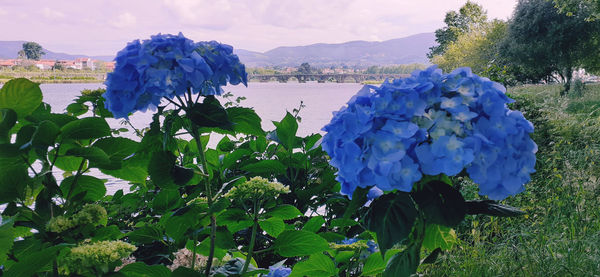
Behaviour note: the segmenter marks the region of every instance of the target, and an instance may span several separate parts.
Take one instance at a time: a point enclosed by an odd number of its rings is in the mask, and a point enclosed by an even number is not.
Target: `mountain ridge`
[[[419,63],[424,64],[429,64],[426,54],[431,46],[435,46],[435,33],[422,33],[400,38],[383,41],[368,41],[358,40],[341,43],[318,43],[301,46],[282,46],[263,52],[252,51],[241,49],[234,49],[234,53],[238,55],[241,61],[248,67],[287,66],[294,67],[306,62],[312,66],[321,67],[338,66],[342,65],[364,67],[374,65],[386,65]],[[68,60],[84,57],[105,61],[112,61],[115,56],[100,56],[78,55],[50,51],[44,47],[45,54],[41,59]],[[13,59],[17,57],[24,41],[0,41],[0,59]]]

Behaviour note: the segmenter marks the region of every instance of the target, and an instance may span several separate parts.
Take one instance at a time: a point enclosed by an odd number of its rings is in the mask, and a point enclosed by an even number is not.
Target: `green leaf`
[[[174,215],[167,219],[165,226],[165,233],[176,241],[181,241],[179,240],[185,239],[184,235],[190,227],[191,228],[196,222],[197,216],[192,213],[188,212],[182,215]]]
[[[50,160],[56,159],[54,165],[59,168],[65,171],[77,171],[81,163],[84,159],[79,157],[71,156],[66,156],[65,153],[70,149],[80,147],[75,144],[69,143],[61,143],[59,150],[58,157],[56,157],[56,149],[50,150],[48,156]]]
[[[229,120],[227,112],[221,105],[217,99],[213,96],[206,96],[203,103],[196,103],[191,109],[187,111],[187,117],[195,124],[199,127],[215,127],[220,128],[226,130],[232,130],[232,122]]]
[[[121,232],[117,226],[115,225],[111,225],[109,226],[103,227],[96,230],[94,235],[92,238],[93,241],[116,240],[118,240],[122,238],[125,234]]]
[[[365,221],[367,229],[376,233],[379,248],[385,255],[385,251],[391,248],[396,244],[407,238],[411,230],[417,215],[417,211],[408,193],[400,192],[396,192],[383,195],[372,202],[370,208],[365,217]]]
[[[391,259],[387,264],[386,268],[383,274],[384,277],[409,277],[416,272],[418,266],[420,262],[420,247],[417,246],[417,244],[411,244],[403,251],[395,255]]]
[[[277,160],[261,160],[261,161],[243,166],[241,169],[255,174],[271,173],[272,174],[282,174],[286,172],[287,167],[281,162]]]
[[[357,187],[353,193],[352,198],[352,199],[349,204],[343,215],[343,218],[348,219],[350,219],[355,212],[359,209],[364,206],[367,201],[367,195],[369,190],[370,189],[366,188]]]
[[[278,235],[285,230],[285,224],[281,218],[276,217],[272,217],[265,220],[261,220],[259,221],[259,225],[261,228],[263,230],[273,237],[277,238]]]
[[[180,266],[172,272],[171,277],[202,277],[203,275],[199,272],[186,267]]]
[[[276,131],[277,137],[280,143],[287,149],[292,149],[296,147],[296,133],[298,129],[298,124],[294,116],[287,112],[285,117],[279,122],[273,121],[273,123],[276,127]]]
[[[253,222],[250,218],[246,213],[246,212],[240,209],[228,209],[222,213],[217,216],[217,222],[218,226],[226,226],[230,232],[234,233],[252,226]]]
[[[40,122],[32,138],[32,144],[38,146],[49,146],[54,145],[57,137],[60,132],[60,127],[52,121],[46,120],[41,122]]]
[[[128,236],[130,240],[136,243],[140,243],[142,244],[147,243],[151,243],[154,241],[162,241],[162,235],[160,231],[156,227],[150,226],[145,226],[140,228],[139,228],[126,234],[126,236]]]
[[[0,111],[0,143],[10,143],[10,137],[9,135],[10,131],[14,126],[17,120],[17,116],[16,112],[12,109],[8,108],[1,108]]]
[[[167,151],[158,151],[153,153],[148,166],[148,172],[153,183],[157,186],[163,189],[173,189],[177,188],[172,175],[173,168],[175,167],[176,157],[171,152]]]
[[[311,232],[315,233],[318,232],[325,222],[325,219],[322,217],[324,216],[315,216],[317,217],[313,217],[305,223],[302,229],[302,230]]]
[[[343,235],[338,233],[332,232],[322,232],[317,234],[322,237],[328,241],[329,242],[338,242],[343,240],[347,237]]]
[[[261,125],[261,119],[256,113],[253,109],[248,108],[236,107],[232,107],[227,109],[226,109],[229,119],[233,124],[233,130],[237,133],[241,133],[251,135],[260,136],[264,136],[265,133]]]
[[[431,251],[435,250],[436,248],[440,248],[443,250],[449,250],[458,242],[457,237],[453,229],[445,226],[434,224],[427,224],[423,243],[423,247]]]
[[[309,276],[320,277],[337,276],[339,269],[337,269],[331,258],[321,253],[317,253],[310,256],[308,260],[297,263],[293,268],[290,277],[296,277]]]
[[[27,165],[19,158],[15,157],[16,158],[0,158],[0,204],[12,201],[22,196],[31,178],[28,175]]]
[[[19,118],[23,118],[35,111],[42,102],[42,93],[39,87],[39,84],[32,82],[24,78],[17,78],[11,80],[4,84],[0,91],[0,108],[9,108],[14,110],[17,114]]]
[[[345,263],[349,262],[351,258],[355,255],[355,251],[339,251],[335,256],[334,258],[336,263],[340,264],[341,263]]]
[[[90,108],[86,105],[82,103],[72,103],[68,105],[66,109],[68,113],[74,116],[79,116],[86,113],[89,109]]]
[[[142,262],[137,262],[135,263],[129,264],[120,269],[119,272],[125,274],[126,276],[139,277],[171,277],[171,272],[168,268],[163,265],[148,265]]]
[[[425,258],[421,261],[421,264],[433,264],[437,259],[437,258],[442,252],[441,248],[436,248]]]
[[[525,214],[523,211],[511,206],[500,204],[495,201],[491,200],[471,200],[469,201],[465,201],[466,209],[466,214],[481,214],[493,216],[510,217],[515,216],[519,216]]]
[[[280,218],[284,220],[290,220],[302,215],[300,211],[295,207],[291,205],[283,204],[285,205],[280,205],[269,211],[265,214],[268,217],[276,217]]]
[[[4,264],[6,260],[7,256],[6,255],[13,245],[15,236],[15,229],[13,228],[14,220],[12,219],[4,219],[0,225],[0,264]]]
[[[98,140],[92,145],[101,149],[108,155],[111,160],[123,160],[131,155],[136,151],[139,146],[139,143],[130,139],[125,138],[121,137],[106,137]]]
[[[3,276],[8,277],[34,276],[36,272],[37,272],[43,268],[57,257],[59,251],[63,248],[67,246],[64,245],[58,245],[49,247],[33,252],[28,252],[26,256],[20,257],[19,262],[13,265],[8,269]]]
[[[459,191],[442,181],[432,181],[427,183],[421,188],[417,190],[413,190],[411,194],[413,198],[419,207],[425,214],[425,218],[428,223],[438,224],[451,227],[457,225],[463,220],[466,213],[466,206],[464,198]]]
[[[152,208],[156,210],[157,212],[162,213],[175,208],[178,207],[182,200],[178,190],[176,189],[162,189],[155,197],[152,203]]]
[[[98,167],[102,168],[107,165],[111,162],[108,155],[101,149],[93,146],[87,147],[75,147],[70,149],[66,151],[65,155],[79,157],[89,160],[91,165],[90,166],[94,165],[94,167]]]
[[[111,135],[111,131],[109,126],[105,119],[97,117],[90,117],[86,118],[78,119],[65,124],[61,129],[61,137],[64,139],[92,139],[104,137],[107,137]]]
[[[329,245],[327,241],[320,236],[311,232],[294,230],[287,230],[278,235],[273,245],[274,251],[278,254],[284,257],[305,256],[321,252],[329,249]]]
[[[383,272],[386,268],[387,262],[401,250],[398,249],[391,249],[386,252],[385,259],[382,256],[381,252],[377,252],[372,254],[365,260],[363,268],[362,276],[374,276]]]
[[[106,188],[103,180],[97,178],[92,176],[86,175],[80,175],[78,178],[74,175],[66,178],[61,182],[60,188],[62,192],[63,197],[69,200],[78,195],[82,194],[84,195],[82,201],[89,202],[94,202],[100,200],[106,193]],[[73,184],[74,180],[78,183]]]
[[[338,218],[331,220],[331,226],[334,227],[338,227],[342,228],[347,227],[354,226],[358,224],[358,222],[353,220],[341,218]]]

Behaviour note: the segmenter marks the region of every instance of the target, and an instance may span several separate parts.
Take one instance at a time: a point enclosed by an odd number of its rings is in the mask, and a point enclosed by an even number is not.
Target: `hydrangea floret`
[[[219,95],[223,92],[222,87],[229,83],[235,85],[242,83],[247,86],[247,76],[244,66],[235,55],[231,46],[213,41],[196,43],[179,33],[178,35],[160,34],[153,36],[148,40],[141,41],[137,40],[131,42],[117,54],[114,72],[108,74],[106,82],[107,89],[104,95],[106,108],[117,118],[127,118],[128,114],[137,111],[143,111],[157,107],[164,97],[170,99],[188,92],[193,94],[210,95]]]
[[[268,275],[265,276],[268,277],[286,277],[290,275],[292,270],[293,269],[288,268],[284,266],[270,266]]]
[[[99,205],[95,204],[86,204],[79,212],[71,216],[57,216],[50,219],[46,227],[48,231],[53,232],[59,233],[75,227],[84,225],[91,224],[95,226],[102,225],[106,225],[108,218],[107,212],[105,208]]]
[[[380,87],[365,85],[342,109],[335,113],[330,123],[323,128],[326,133],[323,138],[322,147],[331,157],[330,164],[338,169],[337,179],[342,185],[342,194],[351,195],[358,186],[364,188],[374,186],[383,191],[399,190],[410,193],[414,184],[425,175],[433,176],[443,174],[451,177],[465,171],[475,183],[479,184],[479,193],[495,200],[500,200],[524,190],[524,184],[530,181],[530,174],[534,172],[536,145],[530,137],[534,127],[520,112],[511,110],[506,105],[514,101],[505,95],[506,89],[501,85],[488,79],[473,74],[469,68],[459,68],[448,74],[433,66],[425,70],[412,72],[411,77],[384,82]]]
[[[89,244],[85,244],[71,248],[69,253],[63,256],[59,257],[59,269],[62,274],[83,274],[92,272],[102,268],[106,269],[110,264],[115,263],[131,255],[137,248],[129,243],[121,241],[101,241]]]
[[[273,198],[280,194],[290,193],[289,187],[282,184],[278,182],[271,182],[265,178],[259,177],[254,177],[249,180],[233,188],[225,195],[229,198],[243,201],[247,200],[260,199],[266,199]]]

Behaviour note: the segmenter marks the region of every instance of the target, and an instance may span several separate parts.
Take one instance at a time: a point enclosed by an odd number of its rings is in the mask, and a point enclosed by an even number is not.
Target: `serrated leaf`
[[[158,212],[163,213],[169,210],[176,208],[181,202],[181,197],[178,190],[174,189],[162,189],[155,197],[152,203],[152,208]]]
[[[317,217],[313,217],[305,223],[302,229],[302,230],[316,233],[317,232],[318,232],[325,222],[325,219],[322,217],[324,216],[315,216]]]
[[[285,173],[287,167],[281,162],[277,160],[261,160],[261,161],[243,166],[241,169],[255,174],[271,173],[272,174],[280,174]]]
[[[466,214],[482,214],[494,216],[510,217],[515,216],[519,216],[525,214],[523,211],[511,206],[501,204],[496,202],[492,200],[470,200],[466,202]]]
[[[0,225],[0,264],[4,264],[6,260],[7,256],[6,255],[13,245],[15,236],[15,231],[13,227],[14,221],[13,219],[3,219]]]
[[[264,136],[265,133],[261,125],[261,119],[256,113],[253,109],[248,108],[236,107],[232,107],[227,109],[226,109],[229,119],[233,124],[233,129],[236,133],[240,133],[252,135],[257,136]]]
[[[38,84],[30,81],[24,78],[17,78],[11,80],[4,84],[0,91],[0,108],[6,108],[13,109],[19,118],[23,118],[35,111],[42,102],[43,96]]]
[[[425,235],[423,243],[423,247],[431,251],[435,250],[436,248],[440,248],[443,250],[450,250],[457,242],[457,238],[456,234],[454,230],[448,227],[440,225],[434,224],[427,224]]]
[[[383,274],[384,277],[409,277],[416,272],[417,269],[420,262],[420,245],[416,244],[410,244],[405,250],[393,256],[387,264],[386,268]]]
[[[87,118],[83,118],[72,121],[64,125],[61,129],[61,137],[65,139],[92,139],[104,137],[107,137],[111,135],[111,131],[109,126],[105,119],[97,117],[89,117]]]
[[[148,265],[142,262],[137,262],[135,263],[129,264],[120,269],[119,272],[125,274],[125,276],[140,277],[171,277],[171,272],[168,268],[163,265]]]
[[[377,236],[377,242],[381,251],[385,254],[385,252],[396,244],[406,239],[410,233],[417,215],[417,211],[408,193],[400,192],[396,192],[383,195],[372,202],[364,221],[368,230],[375,232]]]
[[[78,177],[74,175],[66,178],[61,182],[60,187],[63,196],[67,199],[71,199],[76,196],[82,194],[84,195],[82,201],[88,202],[92,202],[100,200],[106,193],[106,188],[103,180],[97,178],[92,176],[86,175],[81,175]],[[76,181],[75,185],[73,183]]]
[[[162,241],[162,235],[160,231],[155,227],[151,226],[145,226],[130,232],[125,235],[128,236],[131,241],[144,244],[145,243],[151,243],[154,241]]]
[[[296,147],[296,135],[298,128],[298,124],[294,116],[287,112],[285,117],[279,122],[273,121],[273,123],[276,127],[276,134],[279,141],[287,150],[292,149]]]
[[[35,252],[30,252],[20,258],[18,262],[10,267],[3,276],[10,277],[33,276],[40,270],[56,258],[58,253],[62,248],[67,247],[64,245],[58,245],[54,246],[48,247]]]
[[[295,207],[294,206],[285,204],[286,205],[280,205],[269,211],[265,214],[268,217],[277,217],[286,220],[292,219],[302,215],[300,211]]]
[[[281,218],[273,217],[267,219],[259,221],[259,225],[261,228],[263,230],[273,237],[277,238],[278,235],[285,230],[285,224]]]
[[[411,195],[421,210],[424,212],[425,218],[428,223],[439,224],[450,227],[455,226],[463,220],[466,213],[466,208],[465,201],[462,195],[459,191],[447,184],[441,181],[432,181],[427,183],[420,189],[412,192]]]
[[[339,270],[331,259],[325,255],[321,253],[317,253],[310,256],[308,260],[297,263],[293,268],[290,277],[296,277],[309,276],[320,277],[337,276]]]
[[[108,155],[101,149],[97,147],[90,146],[88,147],[75,147],[70,149],[66,151],[65,155],[70,156],[80,157],[86,159],[90,161],[90,163],[94,165],[94,167],[98,167],[102,168],[111,162]]]
[[[278,235],[273,245],[274,251],[278,254],[284,257],[305,256],[324,251],[330,248],[327,241],[318,235],[307,231],[287,230]]]
[[[217,222],[218,226],[226,226],[230,232],[234,233],[252,226],[253,222],[247,214],[243,210],[239,209],[228,209],[222,213],[217,216]]]

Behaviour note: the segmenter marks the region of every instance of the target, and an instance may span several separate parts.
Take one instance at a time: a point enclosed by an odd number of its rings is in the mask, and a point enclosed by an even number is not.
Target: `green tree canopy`
[[[302,74],[310,74],[312,73],[312,69],[309,63],[305,62],[303,63],[302,63],[298,69],[298,72]]]
[[[555,6],[563,13],[565,13],[569,16],[580,14],[583,13],[588,15],[587,20],[600,20],[600,0],[554,0]]]
[[[442,69],[447,72],[451,71],[459,67],[470,67],[474,73],[488,77],[496,81],[504,82],[506,81],[494,75],[497,71],[502,69],[504,65],[499,54],[499,46],[506,34],[508,24],[500,20],[494,20],[473,28],[468,32],[458,36],[457,40],[449,44],[445,52],[441,55],[436,55],[431,59],[432,63],[436,64]]]
[[[43,50],[42,46],[35,42],[27,42],[22,45],[22,49],[23,50],[19,51],[19,55],[27,58],[28,59],[35,60],[39,60],[42,56],[46,54]]]
[[[580,67],[591,69],[597,67],[598,55],[600,22],[585,21],[589,14],[581,14],[570,16],[560,14],[552,2],[545,0],[520,0],[508,27],[508,32],[501,49],[501,53],[509,62],[512,68],[517,69],[516,77],[523,81],[531,81],[535,82],[544,79],[555,78],[565,83],[565,91],[569,91],[573,70]]]
[[[487,21],[487,12],[479,5],[468,0],[459,10],[458,12],[454,11],[450,11],[446,13],[444,21],[446,26],[435,31],[436,41],[439,45],[431,47],[430,51],[427,55],[430,59],[434,56],[443,54],[446,50],[449,44],[457,40],[459,35],[468,32],[473,28],[475,28],[483,24]]]

